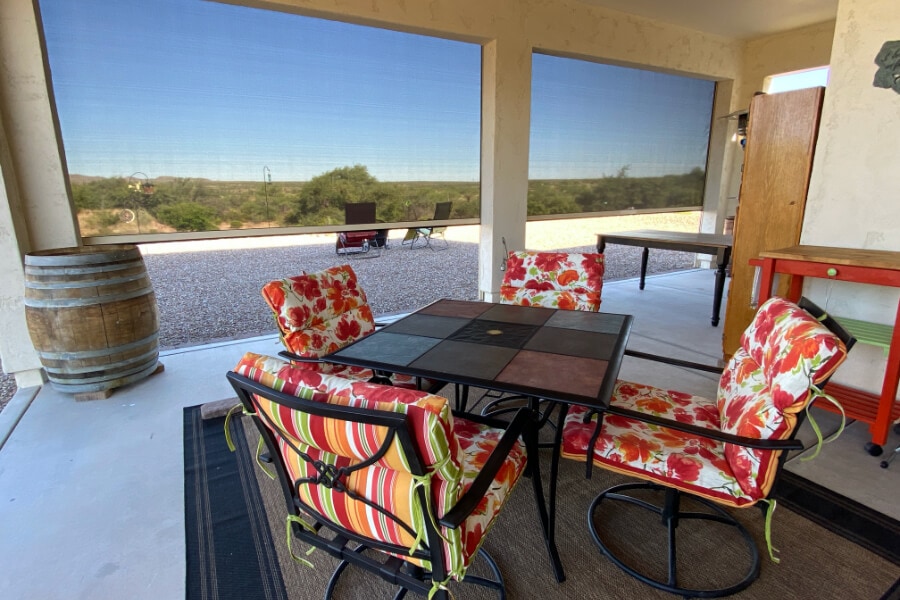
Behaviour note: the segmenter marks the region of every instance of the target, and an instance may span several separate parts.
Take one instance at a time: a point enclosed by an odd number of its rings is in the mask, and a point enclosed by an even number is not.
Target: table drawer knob
[[[826,274],[830,277],[835,277],[838,273],[837,269],[832,267],[827,269]]]

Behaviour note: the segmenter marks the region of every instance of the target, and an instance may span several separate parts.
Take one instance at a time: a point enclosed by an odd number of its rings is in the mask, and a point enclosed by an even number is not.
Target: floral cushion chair
[[[270,461],[282,483],[289,509],[288,521],[293,527],[293,537],[346,561],[375,572],[392,583],[425,596],[446,597],[449,581],[466,581],[466,571],[524,469],[528,454],[519,435],[531,427],[525,411],[509,424],[454,418],[445,398],[420,391],[351,380],[323,373],[275,358],[247,353],[228,377],[268,445]],[[481,551],[494,572],[494,581],[480,584],[503,590],[502,578],[494,562]],[[356,542],[381,553],[351,551]],[[343,537],[343,546],[324,534],[326,529]],[[340,565],[329,585],[329,594],[345,565]],[[399,569],[406,561],[422,569]],[[394,570],[392,579],[384,574]]]
[[[570,253],[523,251],[513,251],[508,253],[504,278],[500,292],[500,303],[568,310],[599,311],[604,270],[604,255],[599,253]],[[540,421],[542,425],[548,422],[554,403],[540,402],[533,398],[488,393],[484,396],[492,399],[482,409],[482,415],[498,416],[517,409],[523,400],[529,403],[532,409],[541,413]],[[462,407],[467,403],[468,388],[463,388]]]
[[[602,253],[569,253],[522,251],[513,251],[508,254],[504,278],[500,292],[501,303],[573,310],[599,311],[605,260]]]
[[[616,385],[610,406],[598,428],[598,416],[579,406],[569,411],[564,426],[562,456],[592,464],[649,482],[618,485],[601,493],[591,506],[589,523],[595,540],[603,552],[623,569],[654,587],[690,597],[697,595],[712,597],[734,593],[750,584],[758,574],[758,550],[743,526],[718,506],[747,507],[763,501],[768,506],[767,529],[773,506],[767,499],[788,449],[802,449],[801,443],[792,440],[801,413],[816,397],[829,398],[818,388],[844,360],[854,341],[837,323],[808,301],[801,301],[811,312],[777,296],[763,304],[742,337],[740,347],[722,371],[715,400],[621,380]],[[670,556],[675,557],[675,525],[697,513],[678,512],[680,492],[689,494],[715,512],[703,517],[732,525],[743,533],[752,559],[748,575],[740,581],[720,588],[697,590],[678,586],[674,562],[669,565],[668,580],[656,579],[633,568],[612,553],[598,533],[593,514],[605,498],[636,504],[659,513],[670,530]],[[654,507],[622,492],[647,488],[667,491],[664,506]],[[683,361],[661,361],[688,366]],[[823,323],[812,315],[823,316]]]
[[[319,359],[375,331],[375,322],[364,291],[360,286],[355,271],[347,264],[312,273],[307,273],[267,283],[262,289],[262,296],[273,312],[282,341],[288,352],[284,354],[293,360],[307,362],[308,368],[362,380],[372,379],[375,375],[371,370],[323,362]],[[390,374],[390,384],[402,387],[417,388],[416,378],[398,374]],[[417,384],[432,392],[443,387],[436,382],[423,380]]]

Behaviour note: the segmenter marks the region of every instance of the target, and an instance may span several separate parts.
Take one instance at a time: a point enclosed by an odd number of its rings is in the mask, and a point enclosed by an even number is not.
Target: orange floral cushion
[[[317,358],[335,351],[375,330],[375,323],[364,292],[358,284],[357,276],[349,265],[342,265],[315,273],[305,274],[267,283],[262,290],[263,297],[274,313],[284,345],[289,351],[302,357]]]
[[[728,364],[721,377],[716,400],[619,380],[614,390],[611,405],[714,430],[759,439],[788,439],[796,426],[796,414],[812,400],[811,386],[826,379],[846,357],[846,349],[838,337],[794,303],[774,297],[763,305],[742,338],[742,345]],[[780,451],[759,450],[718,442],[696,435],[615,415],[606,415],[591,457],[594,463],[613,470],[652,480],[732,506],[746,506],[768,496],[774,481]],[[576,406],[567,415],[563,435],[563,456],[580,460],[588,458],[591,437],[596,429],[597,415],[584,423],[588,410]]]
[[[604,416],[601,434],[596,441],[591,459],[596,464],[617,472],[658,481],[675,488],[733,506],[741,506],[757,501],[745,493],[737,481],[725,456],[724,444],[710,439],[650,424],[634,419],[609,414]],[[698,396],[620,380],[614,389],[612,405],[714,430],[719,430],[719,416],[715,401]],[[564,425],[562,456],[581,461],[587,460],[591,440],[597,425],[597,415],[584,422],[588,409],[584,407],[571,407]]]
[[[599,311],[600,299],[604,269],[603,255],[595,253],[567,253],[517,251],[509,253],[503,282],[500,291],[501,303],[574,310]]]
[[[797,422],[796,414],[812,400],[811,386],[827,379],[847,356],[846,348],[836,335],[798,306],[782,298],[773,297],[761,306],[752,322],[742,335],[740,348],[736,351],[720,379],[717,403],[720,414],[722,431],[742,436],[763,439],[786,439],[792,434]],[[779,453],[726,444],[725,454],[739,483],[747,494],[759,497],[767,495],[773,483]]]
[[[318,358],[335,351],[375,331],[375,323],[363,289],[359,286],[356,274],[349,265],[341,265],[317,273],[305,274],[269,282],[262,289],[262,296],[273,312],[284,346],[291,352],[305,358]],[[370,380],[375,373],[370,369],[325,363],[311,362],[303,364],[305,368],[360,380]],[[391,384],[400,387],[417,389],[416,379],[407,375],[390,374]]]
[[[459,418],[454,419],[445,398],[423,392],[350,380],[309,370],[276,358],[246,353],[234,371],[274,389],[303,398],[348,406],[404,413],[408,416],[419,453],[429,471],[432,508],[439,518],[454,505],[480,471],[503,432]],[[341,467],[361,463],[378,451],[388,431],[382,427],[366,426],[308,415],[256,397],[257,409],[281,432],[280,449],[292,480],[317,476],[316,469],[299,455],[297,448],[311,458]],[[370,466],[355,472],[346,479],[347,488],[396,515],[416,532],[424,529],[424,516],[412,509],[418,484],[410,472],[408,459],[395,439],[388,451]],[[522,471],[526,456],[522,443],[515,446],[479,506],[458,529],[442,529],[447,560],[446,568],[456,576],[462,576]],[[416,543],[415,537],[394,520],[385,517],[377,510],[337,489],[320,485],[300,484],[297,489],[303,501],[330,520],[365,536],[407,547]],[[428,562],[403,555],[399,556],[428,568]]]

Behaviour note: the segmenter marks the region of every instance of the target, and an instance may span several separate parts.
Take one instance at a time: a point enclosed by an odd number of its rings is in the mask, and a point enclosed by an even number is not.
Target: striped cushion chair
[[[269,282],[261,290],[262,296],[273,312],[282,342],[287,350],[281,355],[294,361],[307,363],[307,368],[361,380],[372,380],[375,376],[372,370],[323,362],[319,359],[375,331],[376,325],[364,291],[360,286],[355,271],[347,264],[312,273],[308,273]],[[389,374],[390,383],[400,387],[415,388],[419,387],[435,393],[443,385],[429,380],[418,381],[413,377],[397,374]]]
[[[589,523],[594,539],[605,555],[626,572],[659,589],[689,597],[713,597],[732,594],[748,586],[759,574],[759,555],[755,544],[745,528],[718,505],[739,508],[760,504],[768,507],[767,529],[773,506],[767,498],[789,450],[804,448],[793,437],[803,412],[816,397],[831,399],[819,388],[843,361],[855,340],[833,319],[804,299],[800,306],[776,296],[763,304],[741,338],[740,347],[723,370],[639,353],[633,355],[680,366],[693,366],[721,374],[715,399],[618,380],[608,411],[601,417],[577,406],[568,413],[564,426],[562,456],[578,460],[597,466],[646,481],[617,485],[602,492],[591,505]],[[741,581],[718,588],[691,589],[678,584],[674,562],[676,525],[698,518],[729,524],[742,533],[750,554],[749,570]],[[649,575],[651,571],[626,564],[601,537],[594,513],[604,499],[624,501],[658,513],[669,530],[668,569],[656,569],[653,573],[668,573],[666,580]],[[649,504],[643,490],[631,496],[626,491],[648,489],[666,493],[662,507]],[[682,492],[710,510],[699,513],[680,510]]]
[[[500,292],[501,303],[575,310],[599,311],[605,260],[602,253],[569,253],[522,251],[513,251],[508,254],[504,278]]]
[[[266,442],[287,497],[294,537],[345,560],[378,573],[390,582],[417,593],[445,598],[449,581],[469,581],[464,575],[477,553],[483,555],[494,572],[494,580],[486,585],[502,590],[502,577],[494,562],[480,549],[486,534],[523,472],[528,454],[518,435],[531,425],[524,410],[510,424],[454,418],[445,398],[419,391],[347,379],[315,371],[275,358],[247,353],[228,376],[247,412],[251,414]],[[354,552],[342,545],[350,541],[381,552]],[[322,535],[322,527],[340,536],[341,545]],[[344,564],[334,573],[328,594],[342,571]],[[401,569],[408,562],[421,569]]]

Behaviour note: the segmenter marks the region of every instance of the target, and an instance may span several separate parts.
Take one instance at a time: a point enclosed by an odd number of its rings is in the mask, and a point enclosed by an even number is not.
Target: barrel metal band
[[[87,298],[69,298],[43,299],[27,297],[23,300],[26,307],[41,308],[69,308],[111,303],[127,300],[155,293],[149,286],[145,288],[124,293],[99,296]]]
[[[25,275],[46,276],[50,275],[57,276],[102,273],[132,269],[145,269],[145,265],[143,259],[138,259],[125,262],[92,266],[62,266],[58,265],[50,266],[45,266],[25,265]]]
[[[118,362],[99,365],[92,365],[84,367],[72,367],[54,368],[43,365],[48,374],[63,378],[67,376],[77,376],[79,381],[99,381],[106,380],[113,376],[125,375],[142,368],[147,361],[151,360],[155,362],[158,360],[158,351],[155,349],[139,356]],[[101,373],[95,377],[82,377],[80,376],[94,373]]]
[[[64,351],[60,352],[42,351],[40,353],[41,357],[49,359],[62,360],[66,360],[92,358],[102,357],[117,353],[124,352],[138,348],[144,344],[156,342],[158,338],[158,331],[154,333],[134,342],[97,350],[77,351]]]

